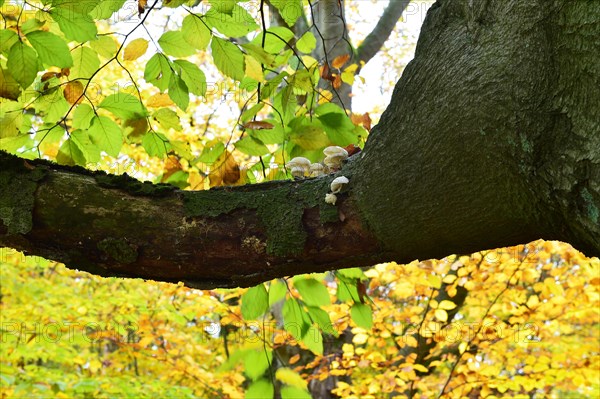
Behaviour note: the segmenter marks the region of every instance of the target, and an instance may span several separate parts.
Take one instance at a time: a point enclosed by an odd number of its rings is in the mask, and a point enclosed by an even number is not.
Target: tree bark
[[[63,262],[68,266],[104,276],[124,276],[183,283],[198,288],[249,286],[275,277],[354,266],[363,266],[389,260],[405,262],[518,244],[541,238],[567,241],[590,256],[600,256],[600,47],[600,4],[594,1],[532,0],[440,0],[431,8],[425,21],[415,56],[395,88],[392,100],[364,149],[339,172],[351,180],[334,207],[323,200],[335,175],[295,182],[278,182],[189,193],[121,177],[58,166],[44,161],[27,161],[0,152],[0,244]]]

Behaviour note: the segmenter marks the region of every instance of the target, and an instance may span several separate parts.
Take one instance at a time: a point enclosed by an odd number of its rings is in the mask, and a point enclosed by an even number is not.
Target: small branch
[[[404,11],[410,2],[409,0],[397,0],[395,1],[390,1],[382,16],[375,27],[367,36],[357,50],[357,61],[366,63],[377,54],[393,30]]]

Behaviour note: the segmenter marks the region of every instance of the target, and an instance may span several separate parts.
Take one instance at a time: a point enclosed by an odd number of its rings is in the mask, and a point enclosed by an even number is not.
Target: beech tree
[[[391,2],[371,33],[361,42],[345,29],[343,1],[270,1],[256,2],[177,0],[126,3],[122,0],[0,3],[4,28],[0,30],[0,153],[0,243],[97,275],[65,270],[59,264],[0,248],[1,391],[8,395],[131,396],[286,398],[389,397],[597,396],[597,318],[600,263],[561,243],[537,241],[524,247],[484,250],[541,238],[566,240],[590,256],[598,255],[598,37],[599,7],[591,1],[438,1],[429,12],[415,58],[398,83],[391,104],[365,143],[370,118],[349,112],[353,76],[382,43],[407,2]],[[243,95],[220,106],[240,116],[229,134],[219,135],[203,102],[223,100],[213,87]],[[324,170],[323,149],[332,146],[365,147],[329,174],[308,175],[307,164]],[[95,170],[136,160],[136,177],[154,178],[157,184]],[[200,291],[173,284],[99,278],[95,275],[150,278],[199,288],[255,286],[249,289]],[[163,170],[162,177],[144,174],[147,163]],[[396,259],[362,271],[356,267]],[[333,273],[302,274],[340,268]]]
[[[143,183],[126,176],[114,176],[41,160],[26,160],[2,151],[0,158],[0,244],[62,262],[68,266],[103,276],[137,277],[168,282],[182,281],[188,286],[200,288],[250,286],[275,277],[390,261],[406,262],[523,243],[540,238],[567,241],[589,256],[600,256],[600,187],[599,62],[600,8],[597,2],[557,0],[546,2],[517,0],[476,2],[439,0],[428,12],[414,58],[397,83],[390,105],[370,134],[363,151],[349,158],[342,169],[332,174],[295,181],[273,181],[254,185],[215,188],[207,191],[183,191],[167,185]],[[185,97],[175,93],[185,85],[187,64],[179,63],[179,70],[170,63],[174,78],[163,87],[180,108],[187,108]],[[315,112],[331,140],[346,122],[342,112]],[[45,64],[61,66],[60,56],[46,53],[37,40],[51,33],[32,29],[26,35]],[[25,61],[36,56],[22,38],[7,37],[19,46],[10,48],[8,71],[19,56]],[[333,205],[324,201],[333,179],[343,175],[349,180]],[[126,106],[103,103],[105,108],[127,121],[145,115]],[[233,44],[215,36],[212,40],[213,55],[220,48],[226,53]],[[87,86],[70,85],[75,94],[69,111],[84,97]],[[25,68],[23,75],[11,76],[23,88],[35,79]],[[268,53],[247,46],[266,62]],[[67,36],[86,35],[66,28],[62,28]],[[105,117],[97,116],[94,123],[102,125]],[[56,126],[62,128],[67,121],[64,117]],[[5,85],[4,96],[13,93]]]

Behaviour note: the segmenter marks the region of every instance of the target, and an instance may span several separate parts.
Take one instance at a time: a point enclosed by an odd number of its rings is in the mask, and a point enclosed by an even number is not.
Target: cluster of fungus
[[[338,146],[329,146],[323,150],[325,158],[322,163],[313,163],[308,159],[304,157],[296,157],[289,161],[286,165],[295,179],[300,179],[308,177],[315,177],[323,175],[327,173],[339,171],[341,169],[343,161],[347,159],[349,155],[345,149]],[[336,178],[332,181],[330,186],[331,192],[326,194],[325,198],[325,202],[329,204],[335,205],[337,200],[336,194],[339,193],[344,185],[349,183],[349,179],[345,176],[341,176]]]
[[[296,157],[290,160],[285,166],[289,168],[291,173],[294,178],[299,179],[309,177],[315,177],[340,170],[344,160],[348,158],[348,153],[344,148],[337,146],[330,146],[325,148],[323,152],[325,156],[323,163],[313,163],[308,159],[304,157]]]

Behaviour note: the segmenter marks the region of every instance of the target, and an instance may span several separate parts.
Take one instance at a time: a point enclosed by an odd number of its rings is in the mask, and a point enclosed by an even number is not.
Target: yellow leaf
[[[439,320],[443,322],[446,322],[448,319],[448,315],[446,311],[442,309],[439,309],[435,310],[435,317]]]
[[[453,274],[450,274],[445,276],[442,281],[447,284],[450,284],[454,282],[457,278],[457,276]]]
[[[264,82],[264,76],[262,68],[260,63],[253,57],[246,55],[245,58],[245,75],[259,82]]]
[[[79,103],[83,100],[84,88],[83,84],[79,81],[70,81],[65,86],[63,94],[65,99],[71,104]]]
[[[420,364],[415,364],[414,366],[413,364],[413,369],[417,371],[424,372],[428,372],[428,368]]]
[[[428,284],[429,287],[439,289],[441,286],[442,279],[440,276],[431,274],[427,276]]]
[[[352,340],[354,344],[358,345],[362,345],[366,343],[368,339],[369,336],[366,334],[358,334],[354,336]]]
[[[139,346],[143,348],[148,346],[149,344],[153,343],[155,339],[154,336],[150,335],[148,335],[141,339],[138,343]]]
[[[527,307],[531,309],[534,308],[536,308],[539,304],[539,299],[537,295],[531,295],[527,301]]]
[[[129,61],[137,59],[145,53],[148,47],[148,43],[144,38],[139,38],[130,42],[125,48],[123,58],[124,60]]]
[[[459,345],[459,350],[460,354],[464,353],[468,346],[468,343],[466,342],[461,342]]]
[[[89,368],[92,373],[96,373],[101,367],[102,369],[102,364],[98,359],[94,359],[89,362]]]
[[[167,93],[158,93],[148,98],[146,105],[149,107],[158,108],[172,106],[174,105],[173,101],[172,101]]]
[[[418,345],[418,341],[414,336],[410,335],[411,336],[405,336],[403,339],[407,346],[413,347],[417,347]]]
[[[352,72],[345,71],[341,73],[341,78],[343,82],[349,85],[353,85],[355,78],[355,74]]]
[[[438,307],[441,309],[447,310],[451,310],[455,308],[456,308],[457,305],[454,303],[448,300],[443,300],[439,305]]]
[[[276,371],[276,379],[288,385],[303,389],[307,389],[307,383],[299,374],[288,368],[281,368]]]

